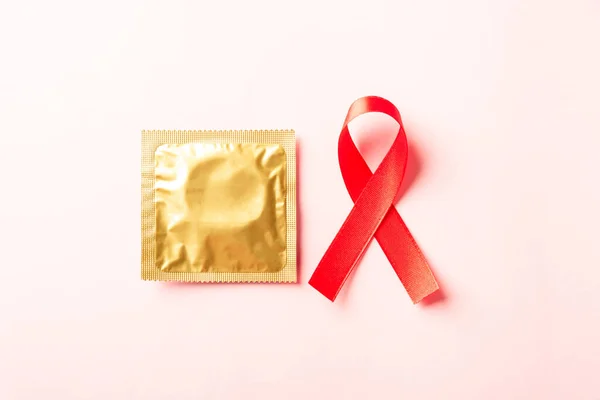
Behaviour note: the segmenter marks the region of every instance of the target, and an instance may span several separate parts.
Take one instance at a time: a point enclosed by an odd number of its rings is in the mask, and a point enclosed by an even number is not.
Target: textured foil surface
[[[157,268],[167,272],[278,272],[284,267],[286,260],[286,158],[282,146],[277,144],[238,144],[191,143],[179,145],[169,144],[158,147],[155,154],[155,191]]]
[[[148,280],[168,280],[198,282],[296,282],[296,184],[295,135],[293,131],[142,131],[142,278]]]

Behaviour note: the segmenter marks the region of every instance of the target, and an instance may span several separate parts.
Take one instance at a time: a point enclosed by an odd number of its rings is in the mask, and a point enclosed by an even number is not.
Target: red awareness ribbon
[[[398,109],[388,100],[373,95],[357,99],[350,107],[340,134],[338,146],[338,155],[341,172],[349,194],[354,202],[354,206],[311,277],[309,283],[331,301],[335,300],[341,288],[373,237],[376,238],[411,299],[415,304],[439,288],[437,283],[420,249],[394,206],[394,202],[404,176],[407,161],[408,149],[406,136]],[[380,112],[388,115],[399,123],[398,133],[391,147],[373,174],[351,138],[347,125],[351,121],[358,116],[371,112]]]

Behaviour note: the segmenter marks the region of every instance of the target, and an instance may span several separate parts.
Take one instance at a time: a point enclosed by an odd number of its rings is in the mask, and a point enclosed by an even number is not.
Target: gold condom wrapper
[[[142,247],[142,280],[201,282],[296,282],[296,180],[295,133],[289,130],[231,131],[142,131],[142,218],[141,225]]]

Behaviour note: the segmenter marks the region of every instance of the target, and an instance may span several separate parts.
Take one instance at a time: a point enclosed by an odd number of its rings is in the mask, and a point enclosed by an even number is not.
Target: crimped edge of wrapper
[[[296,188],[296,142],[294,130],[142,130],[141,135],[142,154],[141,161],[141,276],[142,280],[208,283],[297,283],[297,270]],[[156,217],[154,197],[155,175],[155,153],[158,146],[165,144],[199,143],[244,143],[277,144],[283,146],[286,156],[286,263],[280,272],[237,273],[209,272],[164,272],[156,267],[156,246],[155,237]]]

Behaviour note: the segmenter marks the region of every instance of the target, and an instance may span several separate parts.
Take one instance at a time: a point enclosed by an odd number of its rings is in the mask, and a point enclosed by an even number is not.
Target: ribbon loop
[[[408,154],[407,140],[399,111],[392,103],[385,99],[373,95],[356,100],[350,107],[340,134],[338,145],[338,157],[343,178],[348,191],[355,204],[338,233],[330,245],[308,283],[333,302],[348,276],[355,266],[373,237],[375,237],[408,293],[413,303],[417,303],[425,297],[438,289],[438,285],[422,253],[393,204],[404,176]],[[359,116],[371,112],[381,112],[395,119],[399,124],[398,133],[391,147],[373,174],[351,138],[347,125],[350,121]]]

